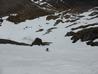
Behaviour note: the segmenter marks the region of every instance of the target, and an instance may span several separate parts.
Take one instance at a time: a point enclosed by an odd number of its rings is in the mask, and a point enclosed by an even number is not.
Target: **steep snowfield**
[[[52,20],[46,21],[46,16],[40,17],[36,19],[32,20],[28,20],[19,24],[15,24],[7,21],[5,19],[0,29],[0,38],[3,39],[8,39],[20,42],[24,42],[30,44],[31,44],[33,40],[37,37],[41,38],[44,42],[45,41],[54,42],[48,46],[31,46],[33,47],[26,46],[22,46],[7,44],[0,44],[0,74],[98,74],[98,58],[97,60],[98,52],[98,47],[94,47],[88,46],[84,43],[79,42],[81,41],[76,42],[78,43],[72,44],[70,38],[66,37],[66,38],[64,37],[67,32],[71,30],[69,29],[72,27],[78,26],[82,24],[83,25],[91,23],[96,23],[98,19],[98,18],[95,18],[91,20],[87,20],[91,18],[93,18],[88,16],[92,11],[89,11],[78,15],[78,16],[81,15],[85,16],[74,22],[75,23],[77,23],[77,25],[74,25],[70,27],[66,28],[65,27],[71,24],[74,23],[73,22],[59,23],[58,25],[54,26],[55,20]],[[49,34],[46,34],[47,30],[55,27]],[[43,31],[39,32],[35,32],[39,30],[40,29],[44,29]],[[49,52],[46,51],[47,48],[49,48]],[[64,21],[67,21],[67,19],[64,19]],[[60,19],[59,17],[58,19]]]

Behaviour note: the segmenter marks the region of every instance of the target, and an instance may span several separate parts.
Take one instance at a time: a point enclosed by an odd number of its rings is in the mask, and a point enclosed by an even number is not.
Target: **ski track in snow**
[[[7,44],[6,45],[2,44],[0,46],[0,74],[98,74],[98,58],[97,60],[98,52],[98,47],[93,47],[85,45],[85,43],[81,43],[80,41],[76,42],[78,43],[72,44],[70,38],[66,38],[64,37],[66,33],[67,32],[71,29],[69,28],[64,28],[72,23],[68,22],[70,23],[61,23],[56,26],[58,28],[56,29],[55,29],[51,32],[48,34],[44,35],[47,30],[48,29],[54,27],[53,24],[54,24],[54,20],[46,21],[46,16],[32,20],[28,20],[19,24],[14,24],[5,20],[0,28],[0,38],[7,39],[15,40],[16,41],[28,43],[32,43],[32,42],[36,37],[40,37],[43,41],[49,41],[54,43],[49,46],[35,46],[31,47],[27,46],[19,46]],[[80,15],[84,15],[86,16],[77,21],[80,24],[76,24],[79,25],[84,24],[85,26],[85,23],[91,23],[95,22],[98,18],[96,18],[92,20],[85,20],[88,18],[92,18],[88,16],[90,13],[91,12],[86,12]],[[35,32],[39,29],[40,29],[42,28],[45,30],[41,32]],[[49,52],[45,52],[46,48],[49,48]],[[75,27],[76,25],[75,25],[71,27]],[[50,24],[45,24],[48,23]]]

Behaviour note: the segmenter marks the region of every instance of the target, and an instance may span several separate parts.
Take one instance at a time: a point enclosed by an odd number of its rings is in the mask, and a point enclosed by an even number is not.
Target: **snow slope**
[[[18,42],[22,42],[26,43],[31,44],[33,40],[37,37],[41,38],[44,41],[54,42],[48,46],[31,46],[33,47],[26,46],[22,46],[7,44],[0,44],[0,74],[98,74],[98,58],[97,60],[98,52],[98,47],[94,47],[88,46],[84,43],[81,43],[79,40],[76,44],[72,44],[70,38],[65,38],[65,34],[69,31],[70,31],[71,27],[73,27],[78,26],[82,24],[86,25],[88,23],[93,23],[97,22],[98,18],[95,18],[91,20],[87,20],[93,17],[95,16],[89,17],[90,16],[88,15],[92,13],[92,10],[87,11],[89,12],[85,12],[81,14],[76,15],[79,16],[83,15],[85,17],[83,17],[73,23],[77,23],[77,25],[73,25],[73,26],[66,28],[64,27],[68,26],[74,22],[70,22],[60,23],[58,25],[54,26],[54,22],[55,24],[56,20],[46,20],[46,18],[47,16],[40,17],[33,20],[28,20],[24,22],[17,24],[4,20],[1,27],[0,28],[0,38],[3,39],[8,39],[13,40]],[[46,33],[48,29],[53,28],[56,27],[48,34]],[[73,15],[71,18],[67,19],[62,19],[64,21],[70,20],[75,18]],[[43,31],[39,32],[35,32],[39,30],[40,29],[44,29]],[[46,48],[49,48],[49,52],[46,52]],[[60,17],[57,19],[61,19],[62,18]],[[55,13],[58,14],[60,13]],[[5,19],[4,17],[3,19]]]

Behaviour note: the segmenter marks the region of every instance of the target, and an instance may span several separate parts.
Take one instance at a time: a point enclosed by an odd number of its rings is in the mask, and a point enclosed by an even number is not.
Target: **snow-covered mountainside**
[[[98,20],[98,8],[97,3],[94,4],[91,0],[92,4],[90,8],[88,4],[87,6],[79,6],[79,8],[75,8],[68,7],[66,10],[66,2],[68,0],[32,0],[30,4],[29,1],[25,6],[23,5],[19,10],[19,6],[17,9],[17,3],[15,7],[15,12],[11,12],[14,10],[9,10],[10,12],[6,14],[6,11],[4,10],[5,13],[0,14],[0,65],[0,74],[98,74],[98,58],[97,60],[98,52]],[[59,3],[63,4],[64,5],[60,7],[62,8],[58,8],[58,4]],[[83,3],[85,5],[83,0],[81,4]],[[19,2],[20,6],[22,5]],[[22,0],[20,1],[24,1],[26,0]],[[93,1],[97,2],[97,0]],[[76,4],[79,2],[75,2]],[[57,3],[57,4],[55,4],[53,3]],[[87,1],[89,0],[84,0]]]
[[[19,21],[19,20],[22,20],[17,17],[18,15],[13,14],[10,16],[3,17],[1,20],[1,32],[0,30],[1,34],[1,38],[5,38],[6,40],[6,38],[12,40],[17,39],[21,42],[22,41],[28,41],[26,42],[30,41],[29,44],[30,44],[37,38],[41,38],[45,39],[44,37],[48,35],[52,36],[51,35],[51,33],[54,33],[55,36],[54,30],[55,32],[58,31],[61,27],[62,31],[64,28],[65,32],[64,35],[61,36],[65,37],[68,36],[72,36],[73,43],[74,43],[80,39],[80,40],[84,42],[86,41],[87,43],[87,45],[96,46],[98,45],[95,41],[98,37],[97,34],[97,27],[98,23],[97,21],[98,17],[97,19],[98,13],[98,8],[96,7],[93,8],[88,10],[88,11],[81,13],[73,12],[71,9],[63,11],[58,11],[53,13],[49,15],[50,14],[40,17],[36,18],[32,20],[28,20],[24,19],[27,21],[23,22]],[[47,39],[47,41],[55,43],[54,42],[55,39],[54,39],[51,41]],[[5,40],[7,42],[2,42],[1,40],[1,43],[9,43],[9,41]],[[31,38],[28,38],[28,34],[29,36]],[[16,36],[17,34],[18,36],[18,37]],[[21,38],[23,39],[19,39],[19,38]],[[69,31],[67,30],[70,29]],[[49,36],[48,38],[50,38]],[[40,42],[42,42],[41,40]],[[13,44],[12,42],[11,44]],[[9,22],[10,21],[12,22]]]

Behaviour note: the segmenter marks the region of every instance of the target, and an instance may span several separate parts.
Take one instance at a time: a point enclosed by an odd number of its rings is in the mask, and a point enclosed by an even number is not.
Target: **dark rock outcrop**
[[[43,42],[42,39],[38,38],[36,38],[32,44],[31,45],[31,46],[35,45],[39,45],[40,47],[40,45],[45,46],[43,45],[48,45],[52,42]]]
[[[94,27],[92,28],[84,29],[77,32],[72,32],[72,31],[67,33],[65,36],[72,36],[71,39],[72,41],[73,39],[73,43],[78,42],[76,41],[81,40],[83,43],[84,41],[87,42],[87,45],[96,46],[98,46],[98,42],[94,42],[94,40],[98,39],[98,27]]]
[[[0,44],[10,44],[17,45],[26,46],[30,46],[30,44],[28,44],[24,43],[11,40],[7,39],[0,39]]]
[[[30,20],[31,19],[38,18],[38,17],[50,14],[52,12],[49,12],[43,9],[38,5],[34,3],[30,0],[1,0],[0,3],[0,17],[6,16],[10,16],[7,18],[7,20],[15,23],[16,24],[24,21],[28,19]]]
[[[31,19],[38,18],[38,17],[54,13],[55,12],[49,11],[47,10],[47,6],[43,6],[43,7],[39,4],[37,4],[33,2],[30,0],[1,0],[0,3],[0,15],[1,17],[5,16],[9,16],[7,20],[15,23],[16,24],[22,22],[23,22],[28,19],[30,20]],[[42,2],[46,2],[51,5],[50,7],[49,9],[54,10],[54,9],[55,8],[55,10],[59,11],[64,10],[71,9],[71,12],[82,12],[96,6],[98,6],[98,0],[89,0],[91,1],[87,0],[42,0]],[[52,16],[51,18],[47,17],[47,19],[49,18],[50,20],[50,18],[55,19],[59,18],[57,17],[59,16]],[[35,0],[35,1],[39,1],[40,2],[39,0]],[[42,9],[45,8],[46,8],[46,10]],[[11,15],[11,14],[15,14],[16,15]],[[55,7],[53,8],[51,6]],[[74,19],[73,21],[75,21]]]
[[[22,46],[29,46],[37,45],[41,46],[39,45],[45,46],[43,45],[48,45],[52,42],[43,42],[42,39],[38,38],[37,38],[31,43],[33,44],[29,44],[25,43],[12,40],[6,39],[0,39],[0,44],[10,44]]]
[[[77,8],[77,9],[81,8],[85,8],[84,11],[87,7],[88,8],[95,6],[98,6],[98,0],[47,0],[47,2],[48,2],[54,6],[58,8],[63,8],[67,9],[72,8],[72,9]]]

